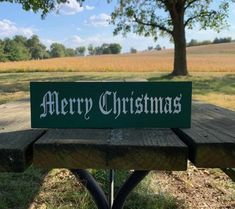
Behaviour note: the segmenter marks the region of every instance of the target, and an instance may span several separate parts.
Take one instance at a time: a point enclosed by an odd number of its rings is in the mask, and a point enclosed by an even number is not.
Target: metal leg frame
[[[132,173],[121,187],[117,193],[114,200],[113,201],[114,175],[114,171],[110,170],[110,187],[109,202],[103,190],[102,189],[93,177],[89,172],[83,169],[72,169],[71,171],[75,176],[77,179],[81,181],[84,186],[85,186],[92,196],[98,209],[122,209],[124,205],[126,199],[131,192],[144,178],[150,171],[133,171]]]

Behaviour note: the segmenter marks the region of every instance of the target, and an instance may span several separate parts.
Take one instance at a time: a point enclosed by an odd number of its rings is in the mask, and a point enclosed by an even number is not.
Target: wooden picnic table
[[[1,118],[0,119],[0,171],[24,171],[32,162],[36,165],[48,168],[115,168],[147,170],[183,170],[187,169],[187,162],[188,158],[196,167],[211,168],[231,168],[235,167],[235,112],[212,105],[194,102],[192,109],[192,127],[189,129],[145,129],[147,128],[136,129],[132,128],[128,129],[52,129],[48,130],[38,129],[30,129],[30,121],[29,100],[0,105]]]
[[[45,168],[67,168],[80,177],[88,180],[90,184],[86,185],[96,201],[98,208],[104,208],[109,209],[106,199],[92,178],[81,169],[93,168],[108,169],[131,169],[140,171],[133,174],[121,189],[121,193],[127,193],[147,174],[149,170],[186,170],[188,159],[197,167],[210,168],[235,168],[235,112],[212,105],[198,102],[193,102],[192,109],[192,127],[188,129],[127,128],[125,129],[30,129],[30,121],[29,100],[23,100],[18,102],[0,105],[0,172],[22,172],[31,164]],[[119,194],[116,198],[117,205],[114,203],[113,209],[122,208],[122,203],[124,203],[127,194],[123,195]],[[94,186],[98,188],[93,190]]]

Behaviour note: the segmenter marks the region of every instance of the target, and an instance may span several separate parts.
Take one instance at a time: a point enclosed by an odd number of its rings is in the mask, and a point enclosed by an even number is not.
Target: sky
[[[86,0],[82,7],[74,0],[70,0],[70,3],[60,5],[58,13],[54,11],[47,15],[45,19],[41,19],[40,13],[34,13],[30,11],[24,11],[20,4],[4,3],[0,3],[0,39],[3,39],[7,37],[12,37],[16,35],[23,35],[29,38],[34,34],[38,35],[41,41],[49,48],[50,45],[55,42],[61,43],[68,47],[75,48],[79,46],[87,46],[90,44],[97,46],[103,43],[117,43],[121,44],[123,48],[122,52],[128,52],[132,46],[139,51],[146,50],[148,46],[155,46],[158,44],[167,48],[173,48],[173,45],[168,38],[159,38],[155,43],[152,37],[142,37],[135,34],[131,33],[124,37],[122,35],[114,36],[113,35],[114,26],[107,23],[110,19],[110,15],[114,8],[115,0],[112,3],[108,4],[106,0]],[[186,32],[187,42],[192,39],[203,40],[212,40],[217,37],[231,37],[235,40],[235,4],[234,2],[230,8],[228,22],[230,25],[229,29],[222,30],[219,34],[211,30],[203,31],[199,31],[196,27],[192,30]]]

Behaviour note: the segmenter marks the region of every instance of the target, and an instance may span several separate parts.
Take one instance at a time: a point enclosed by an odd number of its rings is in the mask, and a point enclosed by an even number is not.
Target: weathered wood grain
[[[33,153],[32,145],[34,141],[40,137],[44,132],[43,130],[30,130],[29,103],[28,101],[17,102],[8,104],[0,105],[0,111],[1,115],[0,120],[0,172],[22,172],[32,163]]]
[[[46,168],[68,168],[72,169],[81,168],[105,168],[122,169],[153,170],[185,170],[187,166],[187,146],[179,140],[175,134],[169,129],[75,129],[57,130],[50,130],[37,141],[34,145],[34,164]]]
[[[183,140],[183,142],[189,146],[189,157],[192,162],[198,167],[215,168],[224,168],[235,167],[235,112],[222,108],[212,105],[194,102],[192,109],[192,127],[189,129],[174,129],[175,133]]]

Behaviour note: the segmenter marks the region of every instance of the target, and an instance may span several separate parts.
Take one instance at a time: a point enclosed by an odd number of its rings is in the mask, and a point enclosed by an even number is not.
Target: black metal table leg
[[[75,176],[78,180],[79,179],[82,183],[88,190],[92,196],[96,204],[98,209],[109,209],[107,198],[105,195],[105,194],[102,189],[93,177],[89,172],[83,169],[71,169],[71,171]]]
[[[77,179],[81,181],[82,183],[88,190],[92,196],[98,209],[122,209],[126,199],[131,192],[144,178],[150,171],[133,171],[132,173],[121,187],[116,195],[114,200],[113,205],[109,205],[108,202],[107,198],[104,193],[102,189],[93,177],[89,172],[83,169],[71,169],[71,172],[75,175]],[[109,175],[112,176],[113,174]]]
[[[112,208],[113,209],[122,209],[126,199],[130,193],[144,178],[150,171],[134,171],[129,177],[123,185],[119,190],[116,196],[115,197],[114,202]]]

